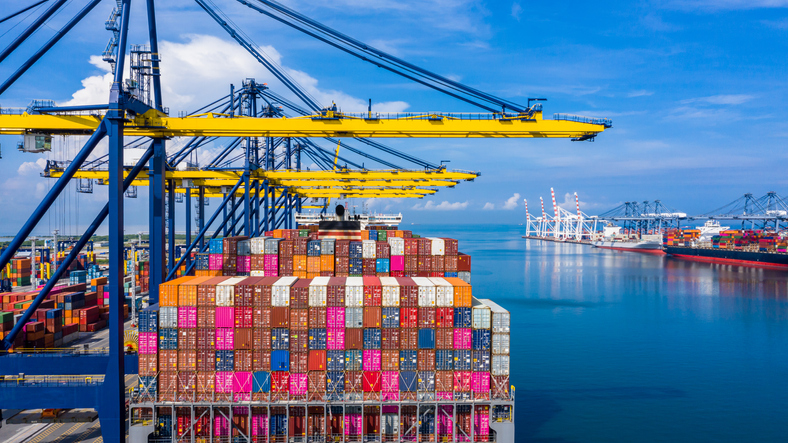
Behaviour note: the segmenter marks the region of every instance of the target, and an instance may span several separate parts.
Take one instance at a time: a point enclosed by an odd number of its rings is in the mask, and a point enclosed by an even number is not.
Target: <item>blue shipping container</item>
[[[344,392],[344,388],[345,382],[344,372],[340,371],[328,371],[327,374],[327,391],[329,392],[340,393]]]
[[[490,350],[491,344],[491,331],[486,329],[477,329],[472,331],[472,348],[475,350]]]
[[[289,334],[289,329],[281,328],[273,328],[272,331],[272,349],[277,350],[289,350],[290,339]]]
[[[418,359],[416,350],[400,350],[400,371],[414,371],[418,369],[417,363]]]
[[[270,391],[270,373],[265,371],[259,371],[253,373],[253,392],[258,393],[266,393]]]
[[[418,387],[417,373],[414,371],[401,371],[399,375],[399,390],[403,392],[416,392]]]
[[[209,253],[212,254],[222,254],[223,252],[223,238],[219,237],[218,238],[210,239],[209,242]]]
[[[287,415],[276,414],[278,415],[270,415],[270,434],[277,436],[286,436],[288,432]]]
[[[319,240],[312,240],[307,242],[307,255],[310,256],[320,256],[321,254],[321,241]]]
[[[345,352],[345,371],[362,371],[362,358],[363,354],[361,350],[349,350]]]
[[[445,272],[444,275],[444,277],[458,277],[458,272]]]
[[[344,371],[345,365],[345,351],[339,350],[327,350],[327,371]]]
[[[158,332],[158,310],[153,310],[148,308],[140,312],[139,317],[139,332]]]
[[[314,328],[309,330],[309,339],[308,346],[309,350],[326,350],[326,328]]]
[[[381,258],[377,259],[376,260],[376,272],[381,273],[389,273],[390,271],[390,260],[387,258],[379,259]]]
[[[289,371],[290,361],[290,352],[285,350],[275,350],[271,352],[271,367],[272,371]]]
[[[349,258],[349,274],[353,276],[361,276],[363,272],[363,262],[362,258]]]
[[[51,309],[46,311],[46,318],[50,319],[61,318],[63,313],[64,312],[60,309]]]
[[[360,259],[363,257],[362,252],[362,242],[352,241],[349,244],[349,258],[354,259]]]
[[[215,353],[215,371],[234,371],[234,350],[216,350]]]
[[[177,350],[178,338],[178,330],[174,328],[163,328],[159,330],[158,337],[159,337],[158,344],[158,349],[163,350]]]
[[[435,329],[421,328],[423,329],[419,329],[418,336],[418,341],[419,349],[435,349]]]
[[[419,427],[419,431],[421,435],[431,435],[435,434],[435,424],[434,415],[426,414],[422,415]]]
[[[399,308],[395,307],[382,307],[382,328],[399,328],[400,324],[400,312]]]
[[[418,382],[419,384],[418,391],[423,392],[435,392],[435,371],[419,371],[418,374],[419,378]]]
[[[472,371],[477,372],[490,372],[490,353],[487,351],[478,351],[474,350],[472,353]]]
[[[381,349],[381,329],[377,328],[365,328],[363,332],[364,344],[364,349]]]
[[[203,253],[195,254],[195,268],[198,270],[209,270],[209,254]]]
[[[471,371],[471,350],[454,350],[454,371]]]
[[[451,371],[454,369],[453,352],[452,350],[436,350],[436,370],[441,371]]]
[[[454,328],[472,328],[472,308],[468,307],[459,307],[454,309],[453,324]]]

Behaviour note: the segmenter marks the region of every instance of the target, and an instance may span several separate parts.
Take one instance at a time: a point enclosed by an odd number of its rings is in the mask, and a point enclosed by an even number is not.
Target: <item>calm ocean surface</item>
[[[461,251],[472,255],[472,280],[474,297],[493,299],[512,313],[512,382],[516,387],[516,417],[517,441],[544,442],[788,442],[788,272],[690,262],[645,254],[599,250],[584,245],[564,244],[521,239],[525,227],[500,225],[422,225],[402,227],[420,234],[459,238]]]

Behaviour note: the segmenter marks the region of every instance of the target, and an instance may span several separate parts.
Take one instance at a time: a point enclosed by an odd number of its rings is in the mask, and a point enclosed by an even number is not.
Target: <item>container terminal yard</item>
[[[477,171],[450,170],[444,164],[415,157],[376,141],[381,138],[562,138],[588,142],[613,125],[609,119],[560,114],[544,118],[542,98],[516,103],[444,77],[354,39],[274,1],[240,2],[254,15],[273,20],[401,77],[479,108],[479,113],[438,112],[374,113],[344,113],[340,104],[321,104],[270,58],[210,0],[194,0],[201,10],[284,85],[296,103],[239,72],[241,83],[194,112],[171,117],[161,83],[169,61],[160,57],[157,26],[178,27],[178,22],[158,23],[154,0],[118,0],[108,19],[90,14],[101,0],[83,0],[83,8],[0,84],[0,97],[46,54],[67,50],[58,42],[81,21],[107,28],[110,39],[101,58],[110,65],[113,79],[106,103],[60,106],[52,100],[32,99],[28,108],[2,108],[0,134],[20,136],[20,150],[36,153],[50,148],[53,136],[88,136],[87,141],[69,161],[48,161],[44,174],[52,179],[51,187],[0,255],[0,267],[13,282],[13,292],[3,294],[3,307],[0,404],[27,425],[9,438],[26,441],[102,439],[107,442],[352,441],[515,441],[514,388],[509,385],[509,320],[505,305],[472,296],[471,261],[456,240],[352,220],[338,208],[334,218],[313,224],[298,224],[295,217],[309,211],[332,214],[331,199],[376,198],[418,199],[481,176]],[[32,253],[17,255],[70,181],[78,181],[86,193],[95,182],[108,187],[108,202],[75,243],[51,257],[43,272]],[[127,249],[124,234],[124,197],[131,197],[140,185],[149,187],[148,251],[142,256]],[[1,52],[0,62],[64,6],[65,0],[21,6],[2,20],[12,20],[38,5],[34,21]],[[109,234],[106,265],[97,266],[88,245],[105,219]],[[207,163],[195,164],[193,155],[223,138],[223,150]],[[124,148],[145,149],[133,167],[124,167]],[[89,417],[92,409],[100,425],[58,423],[74,416]],[[129,42],[130,26],[147,28],[148,41]],[[175,201],[185,201],[185,226],[176,226]],[[146,9],[146,21],[130,24],[132,8]],[[107,141],[109,154],[88,160],[98,143]],[[176,248],[177,231],[186,232],[185,247]],[[178,149],[165,149],[173,138],[186,140]],[[26,289],[38,277],[47,283]],[[138,292],[147,295],[137,310]],[[320,170],[304,168],[307,160]]]

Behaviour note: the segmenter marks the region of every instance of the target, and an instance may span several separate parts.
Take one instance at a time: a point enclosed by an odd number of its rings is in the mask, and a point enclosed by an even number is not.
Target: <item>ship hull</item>
[[[683,259],[702,262],[745,266],[778,269],[788,269],[788,254],[767,253],[742,251],[723,249],[697,248],[674,246],[666,246],[665,251],[672,256]]]
[[[659,255],[664,255],[665,253],[662,248],[661,244],[653,242],[621,242],[599,241],[593,243],[593,246],[601,249],[645,253]]]

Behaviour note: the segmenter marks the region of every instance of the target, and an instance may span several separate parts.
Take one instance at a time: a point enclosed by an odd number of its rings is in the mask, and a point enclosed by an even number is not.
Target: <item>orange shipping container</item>
[[[381,328],[381,307],[363,307],[363,324],[364,328]]]
[[[212,277],[196,277],[186,282],[185,282],[178,287],[178,306],[197,306],[197,296],[198,286],[211,278]]]
[[[293,255],[293,270],[296,272],[301,272],[305,273],[308,271],[307,264],[307,255]]]
[[[444,279],[454,287],[454,307],[472,307],[472,286],[461,279],[456,277],[447,277]]]
[[[320,272],[334,272],[334,267],[335,259],[334,255],[320,255]]]
[[[159,288],[159,302],[160,306],[178,306],[178,290],[180,285],[196,278],[197,277],[188,276],[187,277],[183,277],[161,284]]]
[[[319,273],[321,270],[321,256],[307,256],[307,272],[312,273]]]

